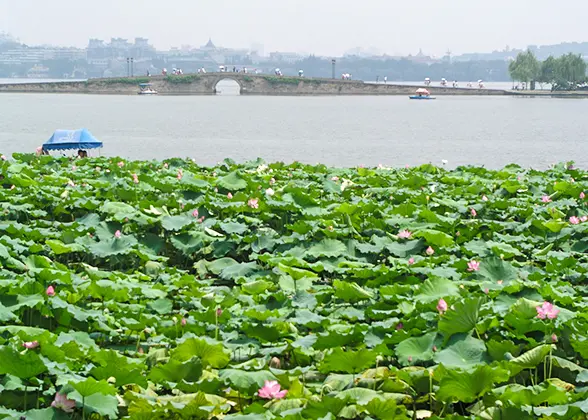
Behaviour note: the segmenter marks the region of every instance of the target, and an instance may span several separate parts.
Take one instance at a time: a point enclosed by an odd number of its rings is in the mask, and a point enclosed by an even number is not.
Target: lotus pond
[[[1,161],[0,222],[0,418],[24,419],[383,419],[582,419],[588,412],[588,238],[588,172],[563,164],[541,172],[512,165],[497,171],[463,166],[451,171],[429,165],[413,168],[330,168],[323,166],[223,162],[214,167],[202,167],[189,160],[137,162],[106,158],[74,160],[46,156],[18,155]]]

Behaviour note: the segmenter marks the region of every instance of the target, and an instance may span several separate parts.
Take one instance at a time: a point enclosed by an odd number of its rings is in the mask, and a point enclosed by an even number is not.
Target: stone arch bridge
[[[84,82],[64,82],[46,83],[0,84],[0,92],[29,92],[66,93],[109,94],[137,94],[139,90],[138,84],[149,82],[162,95],[213,95],[217,93],[216,86],[221,80],[226,79],[234,80],[239,85],[241,94],[247,95],[412,95],[419,86],[365,83],[364,81],[282,76],[224,72],[208,73],[128,78],[108,78],[90,79]],[[433,95],[506,95],[507,91],[500,90],[453,88],[431,87],[429,89]]]

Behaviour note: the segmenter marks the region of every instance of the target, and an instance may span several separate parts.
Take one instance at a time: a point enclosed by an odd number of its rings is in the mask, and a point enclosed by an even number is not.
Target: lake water
[[[142,159],[177,157],[191,157],[203,164],[211,164],[228,157],[241,161],[262,157],[268,161],[299,161],[341,166],[368,165],[410,166],[429,162],[440,164],[442,159],[449,160],[449,166],[471,164],[497,168],[513,162],[527,167],[542,168],[559,161],[575,160],[579,166],[588,167],[588,118],[588,100],[574,99],[504,97],[440,97],[434,101],[411,101],[406,97],[254,97],[229,95],[176,97],[168,96],[153,97],[52,94],[2,94],[0,98],[0,153],[30,152],[47,140],[55,129],[86,127],[105,144],[102,155]],[[231,93],[231,85],[218,85],[222,93]]]

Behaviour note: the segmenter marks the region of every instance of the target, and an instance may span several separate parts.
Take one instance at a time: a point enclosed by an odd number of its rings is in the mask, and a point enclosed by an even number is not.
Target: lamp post
[[[335,78],[336,72],[336,59],[332,59],[332,78],[335,79],[336,77]]]
[[[134,58],[132,57],[128,57],[126,58],[127,64],[127,77],[132,77],[134,73]]]

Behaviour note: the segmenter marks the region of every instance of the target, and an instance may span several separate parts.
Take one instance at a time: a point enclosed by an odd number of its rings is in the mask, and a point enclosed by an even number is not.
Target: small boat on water
[[[426,89],[422,88],[420,88],[416,90],[416,94],[408,97],[411,99],[418,100],[432,100],[437,98],[430,96],[430,92]]]
[[[137,93],[140,95],[157,95],[158,93],[154,88],[153,90],[152,84],[148,83],[143,83],[139,85],[140,89],[141,90]]]

